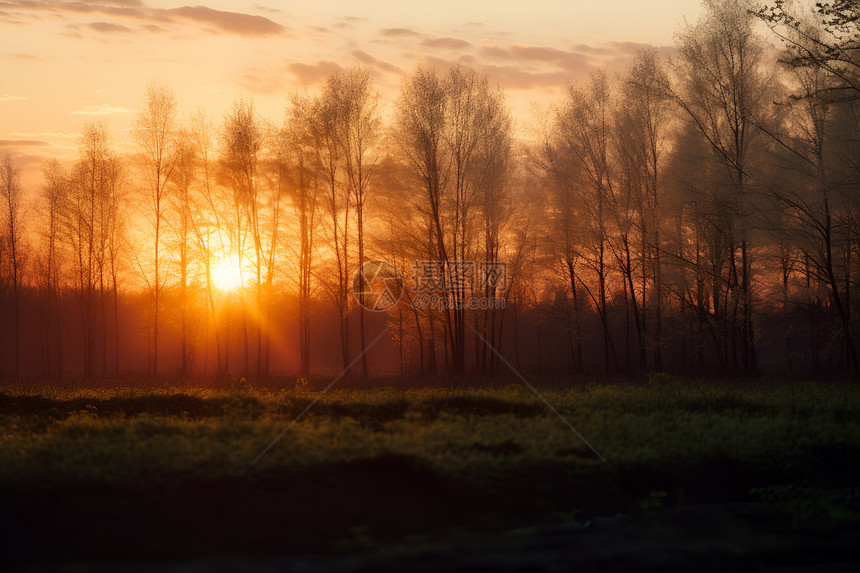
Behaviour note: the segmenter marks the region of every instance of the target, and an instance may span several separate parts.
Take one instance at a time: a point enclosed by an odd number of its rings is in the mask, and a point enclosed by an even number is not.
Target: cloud
[[[99,105],[83,106],[79,109],[71,113],[75,115],[109,115],[119,113],[126,113],[133,112],[134,110],[120,106],[115,106],[107,104],[101,104]]]
[[[159,11],[147,8],[140,0],[111,0],[97,1],[87,0],[69,1],[47,0],[43,1],[33,0],[10,0],[0,4],[0,8],[27,11],[43,11],[55,14],[67,13],[88,14],[98,13],[112,16],[145,19],[153,17],[153,13]]]
[[[254,6],[255,10],[267,12],[272,13],[283,13],[283,11],[279,9],[262,5],[260,4],[255,4]]]
[[[265,17],[250,14],[217,10],[203,6],[183,6],[171,9],[162,9],[150,7],[140,0],[86,0],[68,1],[8,0],[4,2],[0,0],[0,14],[3,10],[34,11],[48,12],[55,15],[68,14],[98,14],[136,21],[144,24],[179,25],[183,19],[211,26],[220,31],[246,36],[264,36],[280,34],[286,30],[283,26]],[[124,31],[117,28],[109,29],[103,27],[100,31]]]
[[[39,140],[0,140],[0,148],[13,147],[33,147],[48,146],[51,145],[47,142]]]
[[[411,29],[405,28],[386,28],[381,31],[381,35],[388,37],[420,37],[421,34]]]
[[[589,58],[580,53],[570,52],[548,47],[528,45],[512,45],[507,50],[506,58],[515,60],[551,64],[567,71],[579,73],[588,68],[592,65]]]
[[[372,67],[380,71],[392,73],[401,73],[401,68],[387,62],[380,60],[361,50],[356,50],[351,53],[357,60],[368,67]]]
[[[431,48],[454,49],[463,49],[471,47],[473,45],[465,40],[449,37],[445,37],[443,38],[436,38],[430,39],[430,38],[423,40],[422,44]]]
[[[528,90],[540,88],[554,88],[563,86],[569,77],[567,73],[560,70],[538,71],[531,71],[515,65],[495,65],[482,63],[472,57],[463,57],[452,60],[445,59],[432,56],[424,55],[421,60],[426,64],[442,71],[459,62],[467,63],[479,71],[489,74],[492,83],[496,83],[506,89],[515,90]]]
[[[558,87],[563,85],[569,77],[567,73],[560,71],[534,72],[511,66],[479,65],[479,69],[489,74],[493,81],[507,89],[527,90],[537,88]]]
[[[310,84],[315,84],[326,77],[333,72],[343,68],[337,63],[327,60],[318,60],[315,64],[295,63],[288,64],[287,67],[292,74],[303,83]]]
[[[41,58],[33,54],[27,53],[16,53],[12,54],[7,54],[7,57],[14,59],[20,60],[33,61],[41,61]]]
[[[56,132],[25,133],[23,132],[15,132],[9,134],[17,137],[24,137],[31,138],[36,137],[59,138],[74,138],[78,137],[78,133]]]
[[[27,100],[28,98],[24,96],[15,96],[7,94],[2,94],[4,95],[0,95],[0,101],[16,101]]]
[[[88,24],[88,27],[96,31],[105,33],[122,32],[129,32],[132,30],[125,26],[108,22],[95,22]]]
[[[184,6],[180,8],[168,10],[169,14],[175,14],[188,19],[213,25],[224,31],[246,36],[257,36],[274,35],[282,33],[286,28],[269,19],[261,16],[216,10],[202,6]]]
[[[276,93],[284,90],[283,77],[282,69],[269,69],[258,66],[252,66],[245,70],[235,81],[238,85],[252,93]]]

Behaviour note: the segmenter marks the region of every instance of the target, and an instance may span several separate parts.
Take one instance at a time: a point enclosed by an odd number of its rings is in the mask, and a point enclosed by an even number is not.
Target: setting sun
[[[233,255],[222,259],[213,267],[212,274],[213,281],[217,288],[226,291],[238,289],[242,286],[242,273],[238,257]]]

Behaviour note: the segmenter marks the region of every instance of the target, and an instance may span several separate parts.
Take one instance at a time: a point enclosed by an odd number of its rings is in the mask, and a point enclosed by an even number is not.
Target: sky
[[[0,0],[0,154],[12,153],[24,168],[23,184],[28,187],[40,185],[40,163],[45,156],[70,161],[76,156],[75,138],[85,123],[93,119],[108,119],[118,152],[133,150],[129,131],[148,85],[152,80],[170,86],[176,94],[182,118],[202,107],[217,123],[237,97],[252,97],[261,115],[276,125],[282,122],[288,95],[305,87],[313,92],[331,71],[359,63],[371,69],[382,97],[390,107],[402,78],[420,62],[442,68],[458,60],[490,74],[491,80],[506,90],[511,110],[521,126],[531,120],[533,111],[559,98],[567,81],[584,81],[595,66],[621,73],[637,49],[646,43],[667,51],[684,17],[693,22],[702,11],[698,0],[615,0],[606,3],[589,0],[445,0],[412,2],[404,0],[313,0],[245,2],[221,0],[191,6],[168,0]]]

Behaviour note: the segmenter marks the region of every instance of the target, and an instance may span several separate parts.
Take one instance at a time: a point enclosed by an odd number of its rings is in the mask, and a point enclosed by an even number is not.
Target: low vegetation
[[[320,396],[328,380],[301,380],[279,390],[258,389],[238,380],[219,390],[181,387],[153,389],[5,389],[0,394],[0,504],[16,528],[4,544],[10,552],[30,550],[27,519],[47,520],[59,531],[58,554],[126,558],[141,549],[132,540],[147,537],[147,555],[167,558],[220,551],[226,546],[244,554],[269,550],[306,552],[350,543],[358,530],[379,542],[465,527],[472,531],[514,528],[549,522],[584,523],[599,515],[637,515],[665,508],[744,501],[769,505],[790,531],[857,524],[859,507],[850,498],[860,480],[860,397],[852,384],[747,380],[701,381],[653,375],[648,381],[579,384],[565,388],[562,380],[543,380],[540,394],[608,460],[603,463],[531,390],[521,385],[485,387],[477,378],[470,387],[406,388],[408,380],[377,380],[390,386],[371,389],[340,387]],[[179,548],[175,536],[187,536]]]

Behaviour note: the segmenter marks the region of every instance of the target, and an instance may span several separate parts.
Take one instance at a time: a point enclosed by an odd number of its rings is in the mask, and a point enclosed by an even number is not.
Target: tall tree
[[[222,159],[228,175],[233,194],[233,243],[242,276],[241,296],[243,328],[244,372],[249,373],[249,351],[247,300],[247,283],[251,277],[245,278],[244,262],[247,256],[247,242],[249,235],[252,242],[255,279],[254,317],[256,321],[256,368],[258,376],[262,376],[262,326],[259,315],[262,286],[263,254],[259,196],[258,163],[262,148],[262,129],[252,101],[238,100],[226,116],[223,131],[223,148]]]
[[[729,264],[737,268],[739,296],[742,308],[741,345],[743,371],[750,375],[758,371],[754,320],[753,322],[752,263],[749,240],[751,214],[749,181],[751,177],[750,149],[758,133],[755,120],[762,117],[770,89],[768,78],[762,69],[763,45],[754,28],[753,4],[748,0],[704,0],[705,14],[697,24],[685,26],[677,37],[677,81],[672,93],[680,108],[712,148],[715,158],[727,170],[733,185],[732,210],[737,216],[729,223],[738,231],[731,241],[739,243],[739,262],[733,254]]]
[[[45,379],[51,379],[54,359],[52,355],[56,355],[56,379],[63,380],[63,352],[61,288],[63,258],[62,241],[62,221],[63,213],[70,190],[70,179],[59,160],[49,159],[43,166],[44,185],[42,189],[44,225],[41,232],[42,250],[42,261],[40,265],[41,277],[40,286],[43,294],[44,330],[44,352],[43,356]]]
[[[9,273],[11,279],[13,298],[14,362],[13,379],[18,380],[20,373],[20,334],[21,308],[20,293],[23,275],[22,244],[23,237],[22,220],[22,193],[20,181],[20,168],[10,154],[5,154],[0,165],[0,197],[3,203],[5,249],[7,253]]]
[[[337,83],[339,90],[339,105],[341,109],[340,136],[343,148],[344,169],[350,201],[354,207],[357,226],[358,267],[365,263],[365,229],[366,207],[373,170],[378,159],[375,148],[381,136],[381,120],[378,107],[379,96],[373,87],[372,76],[366,68],[356,67],[342,74],[342,78]],[[366,378],[368,374],[364,300],[360,300],[359,310],[362,374]],[[363,293],[366,289],[362,287],[358,292]]]
[[[622,259],[633,305],[639,346],[640,368],[646,369],[646,354],[649,345],[653,350],[653,366],[656,371],[662,371],[662,318],[664,291],[662,284],[662,253],[659,212],[663,195],[661,186],[670,115],[670,102],[665,89],[668,79],[655,49],[650,47],[638,51],[622,82],[621,98],[616,121],[616,148],[628,195],[624,202],[630,206],[631,224],[638,231],[639,239],[638,263],[641,271],[639,290],[641,301],[637,305],[630,253],[632,247],[629,241],[624,241],[624,255]],[[616,210],[616,215],[624,215],[621,211]]]
[[[570,85],[566,99],[556,118],[565,147],[570,150],[568,157],[578,164],[578,168],[586,183],[579,188],[580,198],[588,216],[587,224],[590,239],[585,242],[583,261],[591,271],[597,283],[596,289],[591,287],[588,282],[581,282],[583,289],[594,305],[600,318],[603,336],[604,372],[618,371],[618,360],[609,324],[608,305],[608,290],[610,266],[608,262],[610,201],[615,192],[615,182],[613,159],[611,155],[612,104],[610,87],[604,71],[597,69],[586,87]]]
[[[158,377],[160,312],[161,296],[164,280],[161,264],[161,250],[166,211],[168,207],[167,197],[169,180],[175,167],[176,158],[175,149],[175,139],[177,104],[172,90],[165,86],[153,83],[146,88],[145,101],[137,117],[135,133],[140,148],[144,173],[147,182],[146,205],[146,216],[153,231],[153,274],[150,287],[153,298],[152,347],[152,357],[150,371],[153,377]]]
[[[294,214],[298,220],[298,253],[292,253],[297,260],[298,266],[297,278],[298,304],[299,353],[300,359],[299,372],[302,377],[310,377],[311,369],[310,360],[311,322],[310,318],[313,284],[318,202],[318,190],[323,182],[315,167],[315,137],[312,99],[307,95],[297,93],[291,97],[286,119],[283,137],[284,157],[292,167],[290,171],[292,181],[290,198]]]

